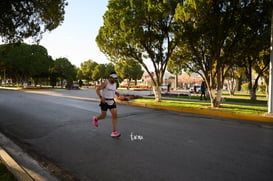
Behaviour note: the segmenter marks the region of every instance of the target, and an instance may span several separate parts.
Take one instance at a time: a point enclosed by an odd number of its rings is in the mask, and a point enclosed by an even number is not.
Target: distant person
[[[79,84],[80,89],[83,85],[83,82],[80,78],[79,83]]]
[[[195,85],[194,86],[194,93],[196,94],[197,93],[197,89]]]
[[[206,94],[205,96],[206,89],[206,85],[204,81],[203,81],[201,85],[201,89],[200,87],[201,91],[201,94],[200,99],[201,101],[203,96],[206,101]]]
[[[112,115],[112,120],[113,130],[111,134],[111,137],[118,137],[121,135],[117,130],[117,109],[115,99],[114,101],[115,95],[119,96],[118,92],[116,92],[117,86],[117,81],[116,83],[117,78],[117,74],[114,72],[112,72],[107,80],[99,86],[96,90],[97,95],[100,97],[100,101],[101,113],[99,116],[94,116],[93,118],[93,122],[94,126],[98,127],[98,121],[105,118],[107,114],[107,112],[108,108]]]
[[[167,87],[167,92],[169,93],[170,92],[171,84],[168,84]]]

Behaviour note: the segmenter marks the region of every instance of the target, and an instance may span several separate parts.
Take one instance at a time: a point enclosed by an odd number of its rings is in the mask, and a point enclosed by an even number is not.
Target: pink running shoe
[[[114,137],[112,138],[117,137],[121,136],[121,135],[118,131],[114,131],[111,133],[111,137]]]
[[[98,121],[96,117],[94,115],[93,120],[93,125],[96,127],[98,127]]]

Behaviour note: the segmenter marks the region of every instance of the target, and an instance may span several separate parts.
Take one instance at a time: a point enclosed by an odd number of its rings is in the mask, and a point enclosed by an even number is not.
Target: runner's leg
[[[112,119],[113,131],[116,131],[117,129],[117,108],[113,108],[111,109],[110,110],[110,111],[112,115]]]
[[[104,119],[106,117],[107,113],[107,111],[103,111],[102,109],[100,116],[96,117],[98,119],[96,120]]]

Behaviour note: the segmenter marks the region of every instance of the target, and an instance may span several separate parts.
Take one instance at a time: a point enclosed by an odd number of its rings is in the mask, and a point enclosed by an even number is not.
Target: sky
[[[40,45],[44,46],[48,50],[48,54],[54,59],[64,57],[68,59],[71,63],[79,67],[81,63],[88,60],[92,60],[98,63],[109,63],[105,55],[100,51],[98,47],[95,39],[98,34],[99,29],[103,24],[103,16],[107,9],[108,0],[68,0],[68,5],[65,9],[65,18],[63,24],[58,27],[52,31],[44,33]]]

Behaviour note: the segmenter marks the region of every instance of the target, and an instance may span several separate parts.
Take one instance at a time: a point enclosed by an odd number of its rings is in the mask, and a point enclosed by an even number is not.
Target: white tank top
[[[108,81],[110,80],[106,80],[107,85],[106,86],[103,90],[102,93],[103,97],[107,99],[114,99],[116,90],[116,82],[112,84]]]

